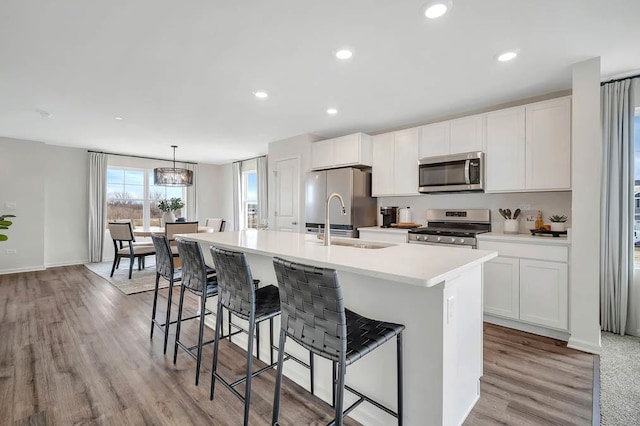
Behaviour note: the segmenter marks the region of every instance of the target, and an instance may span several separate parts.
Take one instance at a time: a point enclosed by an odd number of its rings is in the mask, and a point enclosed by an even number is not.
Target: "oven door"
[[[420,160],[419,165],[419,193],[425,193],[452,192],[479,192],[484,190],[483,161],[485,155],[481,152],[475,152],[462,154],[425,158]]]

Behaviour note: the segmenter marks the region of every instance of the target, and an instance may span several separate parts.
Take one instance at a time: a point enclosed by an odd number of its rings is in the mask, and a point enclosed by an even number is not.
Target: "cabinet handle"
[[[298,223],[297,221],[294,221],[290,224],[295,225],[299,224]]]

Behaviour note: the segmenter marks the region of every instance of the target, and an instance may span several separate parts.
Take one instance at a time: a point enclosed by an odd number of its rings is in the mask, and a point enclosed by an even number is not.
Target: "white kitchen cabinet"
[[[407,243],[408,239],[408,230],[406,229],[385,228],[373,227],[366,228],[358,228],[359,236],[360,240],[389,243]]]
[[[317,170],[340,167],[353,166],[372,166],[372,145],[371,136],[361,133],[356,133],[336,138],[315,142],[312,145],[312,169]]]
[[[500,235],[479,236],[478,249],[498,251],[499,256],[484,264],[484,306],[485,320],[492,322],[497,319],[500,324],[536,333],[542,330],[551,330],[540,334],[551,335],[568,331],[568,273],[569,247],[556,239],[549,242],[540,241],[540,237],[521,236],[523,242],[513,242],[513,237],[509,236],[501,238]]]
[[[486,192],[517,192],[563,190],[571,190],[571,97],[565,97],[487,113],[486,136]]]
[[[373,138],[372,196],[418,195],[418,128],[412,128],[405,130],[378,135]]]
[[[567,329],[568,323],[568,264],[555,262],[521,259],[520,264],[520,319],[528,322],[559,329]]]
[[[485,115],[476,115],[467,117],[431,124],[420,127],[419,157],[422,158],[478,151],[483,151],[484,139],[485,119]]]
[[[488,113],[486,119],[487,138],[485,177],[486,191],[518,191],[525,188],[525,107],[517,107]]]
[[[571,99],[566,97],[555,100],[533,104],[526,107],[526,190],[565,190],[571,188]]]
[[[484,312],[509,318],[518,319],[520,314],[520,263],[519,259],[499,256],[487,262],[484,266]]]

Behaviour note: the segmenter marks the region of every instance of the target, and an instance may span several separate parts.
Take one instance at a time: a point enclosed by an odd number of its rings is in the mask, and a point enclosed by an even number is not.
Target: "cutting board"
[[[409,222],[401,222],[399,223],[395,223],[391,224],[391,228],[392,227],[403,229],[410,229],[422,226],[423,225],[415,223]]]

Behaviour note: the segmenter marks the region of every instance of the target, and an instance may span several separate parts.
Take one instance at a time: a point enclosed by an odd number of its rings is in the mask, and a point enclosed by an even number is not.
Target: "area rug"
[[[602,351],[600,363],[601,381],[601,424],[610,426],[617,425],[640,425],[640,337],[622,336],[612,333],[602,332]]]
[[[132,278],[128,279],[129,265],[128,260],[122,259],[119,268],[115,270],[113,277],[109,277],[113,262],[90,263],[83,265],[93,272],[106,280],[122,292],[128,295],[148,291],[154,290],[156,269],[155,266],[155,258],[148,256],[145,262],[145,269],[139,271],[137,268],[137,260],[135,263]],[[169,283],[165,280],[161,278],[159,288],[167,288]]]

